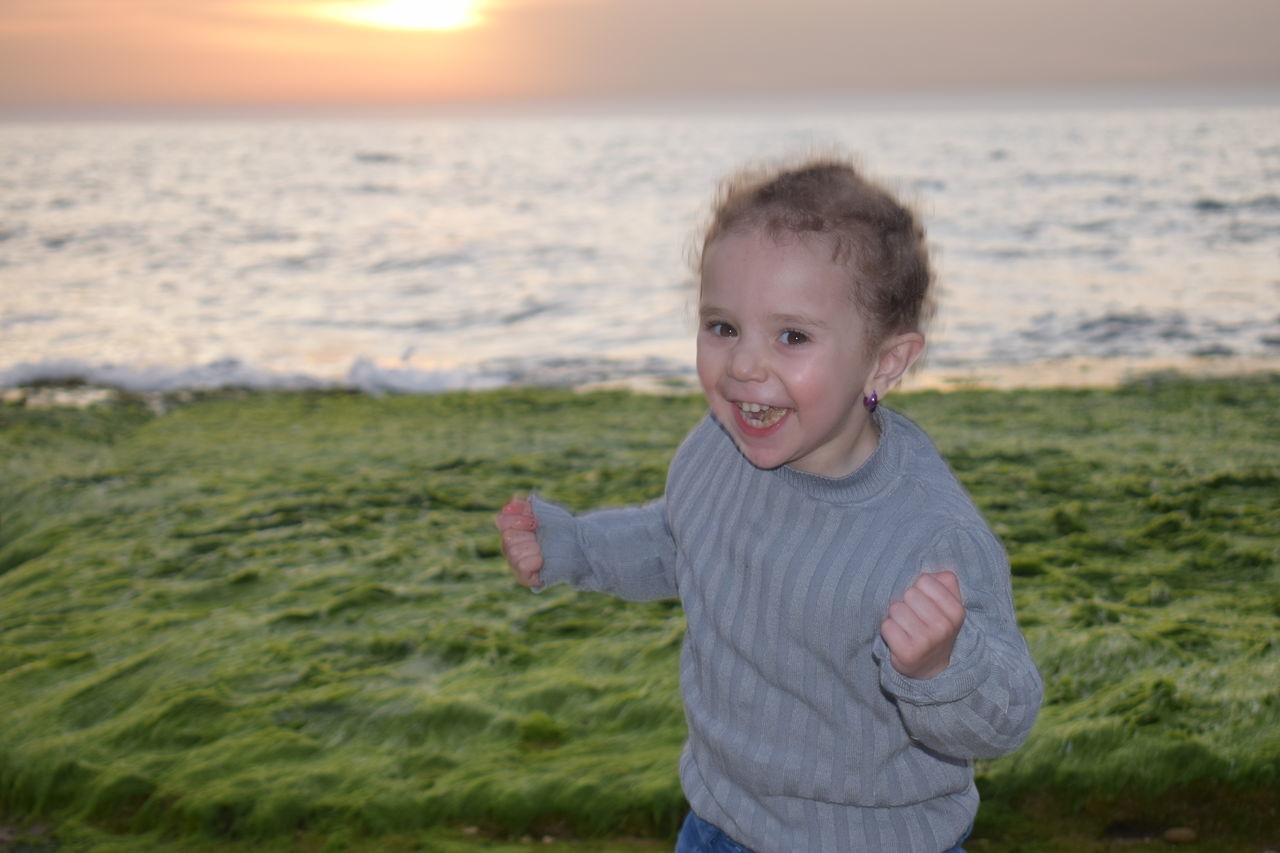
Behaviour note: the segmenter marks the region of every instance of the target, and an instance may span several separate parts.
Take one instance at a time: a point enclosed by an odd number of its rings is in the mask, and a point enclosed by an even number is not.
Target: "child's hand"
[[[504,506],[494,521],[500,532],[503,552],[519,583],[529,587],[541,586],[540,571],[543,566],[543,559],[536,533],[537,521],[529,501],[516,496]]]
[[[910,678],[929,679],[940,673],[948,666],[955,641],[965,617],[958,579],[952,571],[922,574],[904,593],[902,600],[890,605],[888,617],[882,624],[881,633],[891,653],[891,663],[898,672]]]

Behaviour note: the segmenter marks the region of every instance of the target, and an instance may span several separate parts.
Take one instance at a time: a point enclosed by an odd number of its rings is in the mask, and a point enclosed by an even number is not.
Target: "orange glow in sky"
[[[393,0],[0,0],[0,116],[23,109],[256,104],[372,104],[586,98],[608,100],[926,91],[978,91],[1254,84],[1280,92],[1280,3],[1275,0],[985,0],[942,3],[932,0]]]
[[[365,2],[341,2],[320,4],[315,9],[316,15],[354,24],[389,29],[416,30],[457,30],[480,24],[479,4],[473,0],[365,0]]]

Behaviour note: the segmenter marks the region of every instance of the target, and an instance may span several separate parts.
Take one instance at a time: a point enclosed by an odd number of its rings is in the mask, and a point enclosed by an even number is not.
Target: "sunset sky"
[[[881,92],[1245,86],[1280,89],[1280,3],[1275,0],[474,0],[0,0],[0,110],[295,104],[339,104],[576,98],[605,99],[877,93]]]

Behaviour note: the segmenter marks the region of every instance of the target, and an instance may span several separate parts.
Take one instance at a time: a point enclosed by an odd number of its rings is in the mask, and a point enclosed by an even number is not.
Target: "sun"
[[[478,0],[365,0],[365,2],[340,2],[323,4],[316,11],[320,15],[352,24],[389,29],[410,30],[456,30],[478,25],[480,20]]]

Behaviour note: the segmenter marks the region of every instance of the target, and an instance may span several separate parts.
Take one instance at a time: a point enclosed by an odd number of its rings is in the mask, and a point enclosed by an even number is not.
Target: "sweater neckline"
[[[790,486],[812,498],[833,504],[848,505],[866,500],[878,494],[898,479],[901,469],[902,438],[896,416],[888,409],[881,407],[871,414],[879,431],[879,441],[869,458],[855,471],[842,477],[830,477],[803,471],[787,466],[775,469],[774,473]]]

